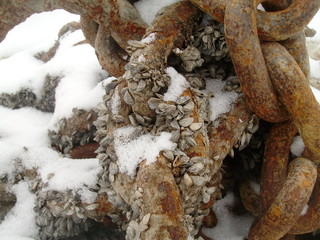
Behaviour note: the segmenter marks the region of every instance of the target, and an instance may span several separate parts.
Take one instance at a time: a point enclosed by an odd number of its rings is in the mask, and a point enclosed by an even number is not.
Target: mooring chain
[[[293,233],[305,233],[305,229],[297,232],[300,227],[295,225],[299,218],[310,197],[317,178],[317,169],[316,164],[320,161],[319,132],[320,113],[318,104],[312,93],[307,81],[308,73],[308,64],[305,55],[300,56],[293,50],[292,45],[302,46],[301,29],[282,21],[289,30],[282,34],[288,37],[295,35],[295,39],[287,42],[284,46],[276,42],[264,42],[260,43],[256,23],[262,19],[256,13],[257,1],[253,0],[239,1],[241,0],[233,0],[226,6],[224,19],[226,38],[234,65],[241,84],[242,90],[251,108],[264,120],[278,122],[289,119],[293,120],[276,126],[270,134],[266,149],[261,186],[261,196],[262,204],[259,219],[252,227],[249,233],[249,239],[279,239],[289,232],[293,228]],[[288,164],[288,146],[292,141],[297,128],[304,142],[309,153],[309,158],[297,158]],[[300,1],[295,1],[291,6],[281,13],[293,11],[291,15],[302,15],[306,9]],[[308,230],[314,230],[317,214],[310,213],[318,209],[314,203],[308,213],[315,218],[309,219],[311,226]],[[307,1],[309,6],[316,4],[318,10],[320,1]],[[290,49],[294,56],[289,55]],[[286,131],[280,131],[282,127]],[[280,146],[285,142],[286,146]],[[288,50],[284,48],[287,44]]]

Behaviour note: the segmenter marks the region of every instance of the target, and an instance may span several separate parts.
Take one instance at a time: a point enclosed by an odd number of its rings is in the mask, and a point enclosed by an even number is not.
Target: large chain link
[[[200,1],[194,0],[195,4],[219,21],[224,22],[226,39],[235,68],[240,81],[242,90],[252,110],[264,120],[272,122],[282,122],[273,126],[269,135],[265,150],[265,156],[262,173],[260,197],[248,192],[248,188],[242,185],[241,192],[245,205],[259,217],[250,230],[249,239],[279,239],[288,233],[293,234],[300,234],[314,231],[320,227],[319,205],[319,177],[317,178],[317,168],[320,158],[320,138],[319,131],[320,115],[319,106],[311,91],[307,80],[309,76],[309,66],[304,34],[302,30],[319,9],[320,1],[316,0],[306,1],[295,1],[290,5],[291,1],[281,0],[270,0],[263,3],[265,9],[278,12],[267,12],[257,11],[257,6],[261,1],[254,0],[210,1]],[[308,158],[297,158],[289,163],[289,156],[290,144],[298,130],[306,146],[304,154]],[[307,214],[300,216],[303,209],[308,204]],[[269,41],[280,41],[279,43]]]

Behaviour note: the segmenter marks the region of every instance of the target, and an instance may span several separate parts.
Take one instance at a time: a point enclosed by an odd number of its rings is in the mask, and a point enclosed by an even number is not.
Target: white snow
[[[15,205],[11,211],[7,214],[4,220],[0,225],[0,235],[2,240],[30,240],[34,239],[37,235],[38,229],[35,222],[35,213],[33,209],[36,196],[29,191],[28,183],[24,182],[20,182],[12,187],[12,192],[16,195],[17,201]]]
[[[114,142],[116,154],[118,158],[119,167],[121,172],[126,173],[130,176],[134,176],[136,172],[136,168],[141,161],[146,160],[146,164],[150,164],[156,161],[158,155],[160,151],[165,150],[174,150],[177,144],[170,142],[171,134],[167,132],[163,132],[158,136],[153,136],[150,134],[145,134],[141,135],[138,129],[130,126],[117,129],[114,134],[115,140]]]
[[[141,0],[133,4],[136,7],[140,14],[143,20],[150,26],[155,17],[158,11],[164,7],[176,2],[181,1],[181,0]]]
[[[41,50],[47,50],[53,45],[56,38],[60,30],[63,25],[69,22],[75,21],[79,21],[80,17],[77,15],[71,14],[63,10],[54,10],[56,11],[42,13],[33,15],[27,19],[24,23],[18,25],[11,31],[7,35],[5,39],[1,42],[0,47],[0,59],[3,59],[13,55],[19,52],[23,52],[26,50],[31,51],[35,53]]]
[[[295,137],[294,138],[293,143],[291,145],[291,152],[294,156],[298,157],[301,156],[304,150],[305,146],[303,141],[301,137],[302,136],[297,136]]]
[[[180,95],[190,86],[189,84],[183,75],[179,74],[173,67],[169,67],[166,69],[166,73],[168,74],[171,79],[167,92],[164,94],[164,98],[162,98],[166,101],[173,101],[175,102]]]
[[[313,60],[312,58],[309,58],[310,66],[310,76],[314,78],[320,79],[320,61]],[[319,52],[320,50],[320,49],[319,47]],[[320,44],[318,45],[320,46]],[[318,53],[320,54],[320,52]]]
[[[208,79],[206,82],[206,91],[212,93],[213,95],[214,96],[209,99],[210,109],[210,119],[211,121],[215,121],[219,115],[220,115],[227,112],[231,109],[232,105],[239,96],[239,94],[233,91],[222,91],[222,90],[225,86],[225,82],[219,79]]]
[[[229,192],[223,199],[219,200],[213,205],[213,209],[217,217],[218,221],[217,226],[213,228],[204,228],[203,231],[206,235],[211,237],[217,240],[242,240],[247,237],[248,232],[252,223],[254,219],[251,215],[238,216],[234,215],[229,209],[235,204],[235,198],[233,194]]]

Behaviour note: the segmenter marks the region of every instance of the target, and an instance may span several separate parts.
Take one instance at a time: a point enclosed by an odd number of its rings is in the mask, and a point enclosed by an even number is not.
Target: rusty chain
[[[260,206],[259,197],[248,192],[248,186],[240,188],[246,207],[260,217],[252,227],[249,234],[249,239],[279,239],[287,233],[301,234],[318,229],[319,218],[317,213],[319,196],[317,184],[310,202],[311,207],[308,211],[308,215],[299,216],[307,204],[317,178],[316,166],[319,162],[319,124],[320,116],[319,107],[310,89],[307,79],[309,75],[308,60],[305,49],[305,41],[301,31],[301,27],[291,23],[299,19],[304,26],[308,20],[304,16],[308,16],[308,6],[315,6],[315,13],[319,9],[320,1],[295,1],[288,7],[289,3],[285,1],[269,1],[264,5],[269,10],[277,10],[286,9],[275,13],[257,13],[256,7],[259,1],[250,0],[244,1],[234,0],[225,5],[222,1],[194,1],[204,9],[206,4],[217,7],[219,11],[210,8],[213,17],[218,13],[224,12],[224,19],[226,38],[237,74],[241,83],[241,87],[252,110],[263,119],[273,122],[283,122],[275,126],[270,133],[266,147],[261,179]],[[281,15],[289,14],[288,20],[275,21],[274,29],[269,28],[268,33],[278,35],[278,25],[288,30],[281,30],[282,36],[291,38],[282,42],[283,47],[279,43],[264,42],[260,44],[260,40],[283,40],[276,37],[272,39],[266,36],[261,23],[266,23],[266,17],[273,14],[277,18]],[[288,164],[289,147],[298,128],[307,149],[309,159],[305,158],[298,158]],[[284,122],[287,118],[292,120]],[[222,20],[220,15],[217,19]]]
[[[318,165],[320,161],[320,143],[319,130],[320,114],[319,107],[308,85],[309,66],[303,29],[319,9],[320,0],[291,1],[287,0],[270,0],[266,1],[252,0],[191,0],[195,5],[218,21],[224,23],[226,39],[237,75],[240,81],[242,90],[251,109],[262,119],[276,123],[270,132],[266,146],[261,181],[260,197],[252,193],[247,185],[242,185],[241,194],[245,204],[258,218],[249,233],[249,240],[261,239],[272,240],[279,239],[287,234],[300,234],[314,231],[320,227],[320,185]],[[2,40],[7,31],[33,13],[60,8],[81,15],[81,26],[87,40],[95,49],[102,67],[115,76],[122,76],[131,53],[127,50],[129,46],[128,40],[141,40],[147,29],[146,24],[136,15],[131,19],[123,19],[119,10],[137,11],[125,0],[105,0],[105,6],[94,4],[87,0],[69,1],[44,1],[7,1],[7,10],[11,12],[21,9],[22,2],[26,3],[13,23],[2,21],[0,28],[0,39]],[[156,39],[158,49],[154,50],[155,46],[150,46],[158,55],[149,57],[161,58],[160,64],[165,60],[158,56],[168,56],[174,46],[179,45],[183,42],[183,21],[187,22],[193,20],[197,14],[191,6],[189,16],[177,23],[177,31],[164,33],[162,39]],[[163,191],[171,191],[176,207],[169,217],[173,225],[183,220],[180,197],[172,177],[167,180],[168,186],[163,187]],[[298,130],[306,146],[304,157],[289,161],[289,146]],[[164,167],[167,163],[164,157],[160,155],[157,170],[141,164],[138,185],[143,185],[142,179],[158,174],[160,170],[164,172],[164,176],[170,175]],[[131,106],[135,113],[143,112],[151,115],[147,116],[153,118],[154,114],[143,100],[139,101],[139,96],[133,96],[136,102]],[[209,132],[210,155],[214,155],[216,134]],[[166,29],[159,20],[146,34],[147,35],[158,29]],[[176,227],[182,236],[186,237],[186,230],[183,224]],[[257,11],[257,5],[262,3],[266,9],[273,12]],[[123,89],[132,87],[130,82],[119,84]],[[309,207],[305,215],[299,216],[307,203]],[[160,222],[166,222],[168,216],[158,216]],[[139,54],[135,52],[130,63],[134,63]],[[152,91],[147,86],[145,90],[146,96]],[[199,134],[197,141],[204,141],[203,136]],[[198,153],[196,148],[191,148],[192,153]],[[3,14],[0,20],[5,20],[7,15]],[[184,93],[194,99],[191,92]],[[37,5],[36,12],[30,5]],[[195,110],[194,117],[198,117]],[[151,184],[150,189],[156,187]],[[167,48],[162,47],[167,44]],[[128,114],[129,110],[125,107]]]

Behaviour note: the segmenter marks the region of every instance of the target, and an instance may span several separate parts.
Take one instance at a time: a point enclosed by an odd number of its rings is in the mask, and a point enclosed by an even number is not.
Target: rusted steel
[[[97,33],[99,28],[99,24],[90,18],[90,17],[83,15],[80,18],[80,22],[81,28],[85,37],[89,44],[93,47],[95,47],[95,41]]]
[[[184,240],[188,238],[188,231],[183,222],[184,213],[182,203],[182,199],[180,196],[179,190],[173,177],[171,170],[167,166],[168,163],[166,158],[160,155],[155,163],[147,165],[144,163],[140,163],[140,169],[138,172],[136,181],[138,187],[144,188],[143,198],[142,215],[151,214],[149,223],[150,225],[149,229],[141,233],[141,239],[161,239]]]
[[[263,14],[257,14],[257,22],[265,24],[259,25],[258,32],[261,39],[269,41],[277,41],[286,39],[303,30],[315,15],[319,9],[320,5],[320,0],[307,0],[303,1],[295,1],[287,8],[281,11],[274,12],[270,13],[267,12]]]
[[[220,22],[221,24],[222,22],[223,24],[226,5],[227,4],[225,0],[189,0],[205,13],[206,13],[215,19],[215,20]]]
[[[247,0],[243,1],[239,0],[233,0],[227,5],[225,17],[225,36],[233,63],[238,77],[240,81],[242,92],[243,92],[250,107],[258,116],[267,121],[274,122],[280,122],[288,119],[288,115],[285,109],[281,105],[278,100],[267,71],[266,65],[262,53],[256,29],[255,18],[255,0]],[[246,8],[246,12],[242,10]]]
[[[320,140],[319,134],[320,128],[319,124],[320,120],[320,112],[318,102],[317,102],[303,73],[291,55],[286,51],[284,47],[277,43],[262,43],[262,49],[267,65],[269,73],[280,97],[279,97],[285,105],[288,111],[292,117],[306,146],[313,156],[312,160],[316,162],[320,162],[320,150],[319,146]]]
[[[295,1],[287,8],[282,11],[272,12],[268,12],[258,11],[256,18],[257,22],[257,29],[260,40],[273,41],[277,41],[284,40],[303,30],[303,28],[307,25],[317,12],[319,8],[320,4],[320,0],[308,0],[304,1]],[[222,23],[224,22],[224,13],[227,7],[231,4],[230,1],[216,0],[191,0],[194,4],[198,6],[201,10],[205,12],[211,16],[216,20]],[[268,1],[278,4],[280,2],[283,9],[285,4],[285,0],[280,0],[276,2],[271,0],[272,1]],[[256,0],[252,2],[252,7],[256,8],[256,6],[262,1]]]
[[[307,80],[309,79],[310,72],[309,57],[306,45],[306,40],[305,31],[303,30],[288,38],[280,42],[287,50],[293,57],[296,61],[305,75]],[[263,7],[268,11],[279,11],[284,9],[288,7],[292,2],[292,0],[268,0],[263,2],[262,3]]]
[[[306,205],[311,194],[317,177],[317,169],[313,162],[304,158],[298,158],[290,163],[289,167],[288,176],[281,189],[272,204],[267,211],[250,230],[248,238],[250,240],[258,239],[261,240],[276,240],[281,238],[287,233],[298,218],[303,209]]]
[[[108,18],[99,24],[104,24],[109,30],[111,35],[114,39],[119,45],[122,49],[126,49],[128,46],[128,40],[141,40],[146,31],[147,25],[142,19],[137,9],[126,0],[108,0],[109,7]]]
[[[309,81],[308,80],[310,76],[310,70],[309,57],[306,45],[306,39],[304,31],[302,31],[283,41],[278,42],[283,46],[284,46],[289,53],[295,60],[298,64],[305,76],[307,81]]]
[[[97,156],[97,154],[95,152],[99,145],[98,143],[87,143],[89,144],[84,144],[86,145],[76,147],[70,151],[70,157],[74,159],[79,159],[96,158]]]
[[[127,63],[127,61],[122,58],[121,53],[124,57],[127,53],[122,49],[119,46],[115,41],[109,34],[107,30],[100,26],[95,40],[95,48],[98,59],[101,66],[111,75],[117,77],[119,77],[123,75],[125,71],[125,68],[124,68]]]
[[[287,176],[287,172],[289,157],[290,149],[293,138],[298,131],[296,127],[292,121],[288,121],[274,125],[268,135],[268,138],[266,142],[264,154],[264,158],[262,168],[260,187],[260,195],[263,212],[267,210],[272,203],[274,199],[284,183]]]
[[[0,43],[6,36],[6,35],[13,27],[26,20],[27,17],[31,16],[34,12],[28,8],[20,7],[13,5],[11,0],[2,0],[0,4]]]
[[[306,213],[299,217],[299,218],[295,224],[290,230],[289,233],[294,234],[302,234],[311,232],[315,231],[320,228],[320,170],[318,167],[318,172],[317,181],[311,197],[309,202],[308,203],[308,207],[306,211]]]
[[[255,216],[257,217],[261,215],[261,209],[260,198],[259,194],[255,192],[251,185],[249,180],[244,180],[246,181],[241,182],[239,186],[240,196],[243,204],[246,209]]]

